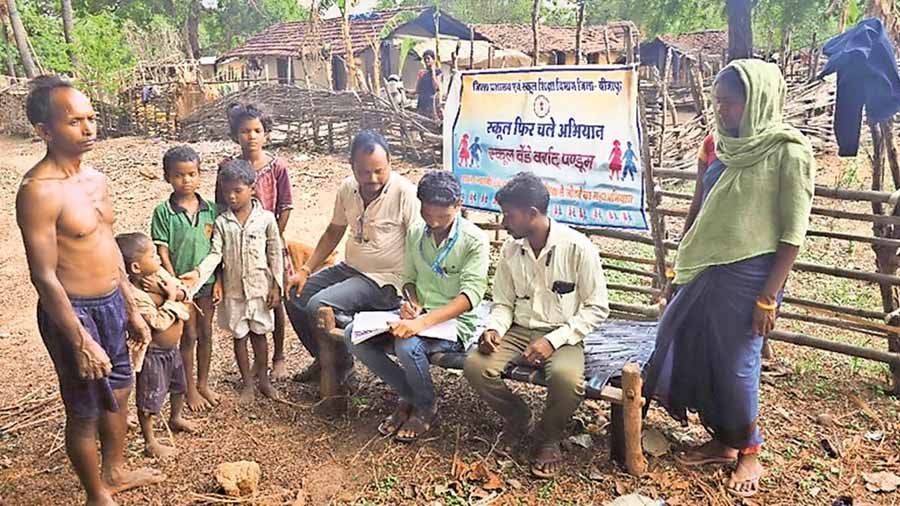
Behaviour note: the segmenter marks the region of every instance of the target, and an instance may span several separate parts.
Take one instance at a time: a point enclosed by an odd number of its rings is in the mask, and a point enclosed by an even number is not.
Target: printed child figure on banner
[[[637,167],[636,163],[637,159],[636,154],[632,148],[632,144],[629,140],[627,143],[627,148],[624,155],[624,172],[621,179],[623,180],[630,175],[632,181],[635,181],[635,177],[637,174]]]
[[[613,140],[613,148],[610,154],[609,168],[610,174],[610,180],[618,180],[622,179],[621,175],[622,167],[622,152],[619,140]]]
[[[476,136],[473,141],[469,148],[469,152],[471,157],[471,167],[476,168],[481,168],[481,163],[480,159],[482,147],[480,143],[480,137]]]
[[[459,167],[467,167],[471,165],[470,163],[469,136],[467,133],[462,135],[458,154],[459,158]]]

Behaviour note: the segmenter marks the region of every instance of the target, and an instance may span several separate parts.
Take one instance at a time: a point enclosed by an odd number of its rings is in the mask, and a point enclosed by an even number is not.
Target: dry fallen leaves
[[[863,473],[863,479],[865,480],[867,489],[872,492],[894,492],[900,485],[900,477],[891,472],[881,471],[883,472],[869,473]]]

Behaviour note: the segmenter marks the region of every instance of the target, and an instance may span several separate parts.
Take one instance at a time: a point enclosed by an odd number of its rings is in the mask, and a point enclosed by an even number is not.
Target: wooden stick
[[[655,265],[655,260],[651,259],[635,257],[613,253],[606,251],[600,251],[600,255],[603,259],[616,260],[647,265]]]
[[[654,318],[658,318],[660,315],[660,310],[658,306],[651,306],[630,304],[611,302],[609,305],[610,309],[624,313],[629,313]]]
[[[783,299],[783,303],[809,308],[820,309],[837,313],[851,315],[863,318],[873,319],[879,321],[884,321],[885,315],[884,313],[855,308],[850,308],[793,297],[785,296]]]
[[[879,329],[871,330],[868,325],[859,325],[844,320],[832,318],[826,318],[791,312],[783,311],[779,313],[779,318],[826,326],[854,332],[858,332],[875,337],[888,338],[889,336]],[[899,329],[893,328],[892,333],[896,334]],[[875,325],[870,326],[875,328]]]
[[[609,290],[614,290],[619,291],[640,293],[653,296],[657,296],[662,292],[658,289],[647,287],[643,287],[624,284],[608,283],[606,288]]]
[[[642,409],[643,405],[641,372],[639,366],[634,363],[628,363],[623,367],[622,376],[625,456],[625,463],[628,473],[634,476],[643,476],[647,470],[647,463],[642,450]]]
[[[847,344],[790,332],[775,330],[769,334],[768,338],[775,340],[813,348],[871,360],[900,366],[900,353],[894,353],[881,351]]]
[[[839,277],[846,278],[892,286],[900,286],[900,277],[893,275],[843,269],[802,262],[796,262],[793,269],[797,271],[807,272],[811,272]]]
[[[630,268],[606,264],[608,265],[604,265],[604,269],[612,271],[620,272],[650,279],[655,280],[658,278],[657,274],[653,272]]]
[[[318,310],[318,321],[313,330],[320,347],[320,355],[319,359],[321,364],[320,383],[321,407],[330,414],[341,411],[341,406],[346,406],[341,397],[341,388],[339,374],[338,353],[337,344],[329,337],[330,331],[336,327],[333,308],[325,306]]]

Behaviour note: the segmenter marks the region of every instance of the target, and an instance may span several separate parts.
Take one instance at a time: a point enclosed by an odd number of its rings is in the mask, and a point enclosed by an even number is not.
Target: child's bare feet
[[[185,395],[185,402],[189,410],[196,412],[206,411],[211,408],[211,404],[205,397],[201,395],[197,389],[192,390],[188,390]]]
[[[251,403],[255,400],[255,389],[252,383],[247,382],[243,385],[240,392],[239,403],[242,405],[247,405]]]
[[[105,492],[102,496],[94,498],[88,497],[85,506],[118,506],[118,504],[113,500],[112,496],[109,492]]]
[[[259,388],[260,392],[266,397],[272,399],[279,399],[280,397],[278,392],[272,385],[268,379],[259,381]]]
[[[156,458],[162,460],[166,460],[175,457],[178,452],[176,448],[164,445],[157,442],[152,442],[145,445],[144,453],[146,456]]]
[[[173,432],[179,432],[194,433],[198,432],[200,427],[198,423],[187,420],[181,417],[177,417],[170,420],[169,424],[170,428]]]
[[[282,358],[273,360],[271,375],[271,381],[280,381],[288,379],[289,376],[284,359]]]
[[[208,401],[211,406],[216,406],[221,402],[220,395],[211,389],[210,389],[208,385],[202,385],[198,384],[197,387],[198,392],[202,397]]]
[[[111,494],[115,494],[136,488],[160,483],[166,480],[167,476],[163,473],[157,470],[149,468],[143,468],[131,471],[126,471],[122,469],[113,469],[108,472],[103,473],[103,480]]]

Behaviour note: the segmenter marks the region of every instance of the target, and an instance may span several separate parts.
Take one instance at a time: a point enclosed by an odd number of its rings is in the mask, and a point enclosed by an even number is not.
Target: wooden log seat
[[[641,395],[642,384],[641,371],[648,362],[654,348],[657,323],[622,320],[608,320],[597,330],[585,338],[585,362],[586,398],[607,401],[611,406],[610,429],[610,457],[633,475],[642,475],[647,469],[641,446],[642,412],[644,401]],[[316,331],[320,347],[320,361],[322,368],[320,387],[322,409],[329,414],[338,414],[347,409],[347,398],[337,375],[337,347],[343,338],[343,330],[337,325],[334,311],[329,306],[319,309],[319,319]],[[512,364],[503,375],[507,379],[546,387],[543,369]],[[462,369],[466,353],[436,353],[429,358],[432,364],[445,369]]]

